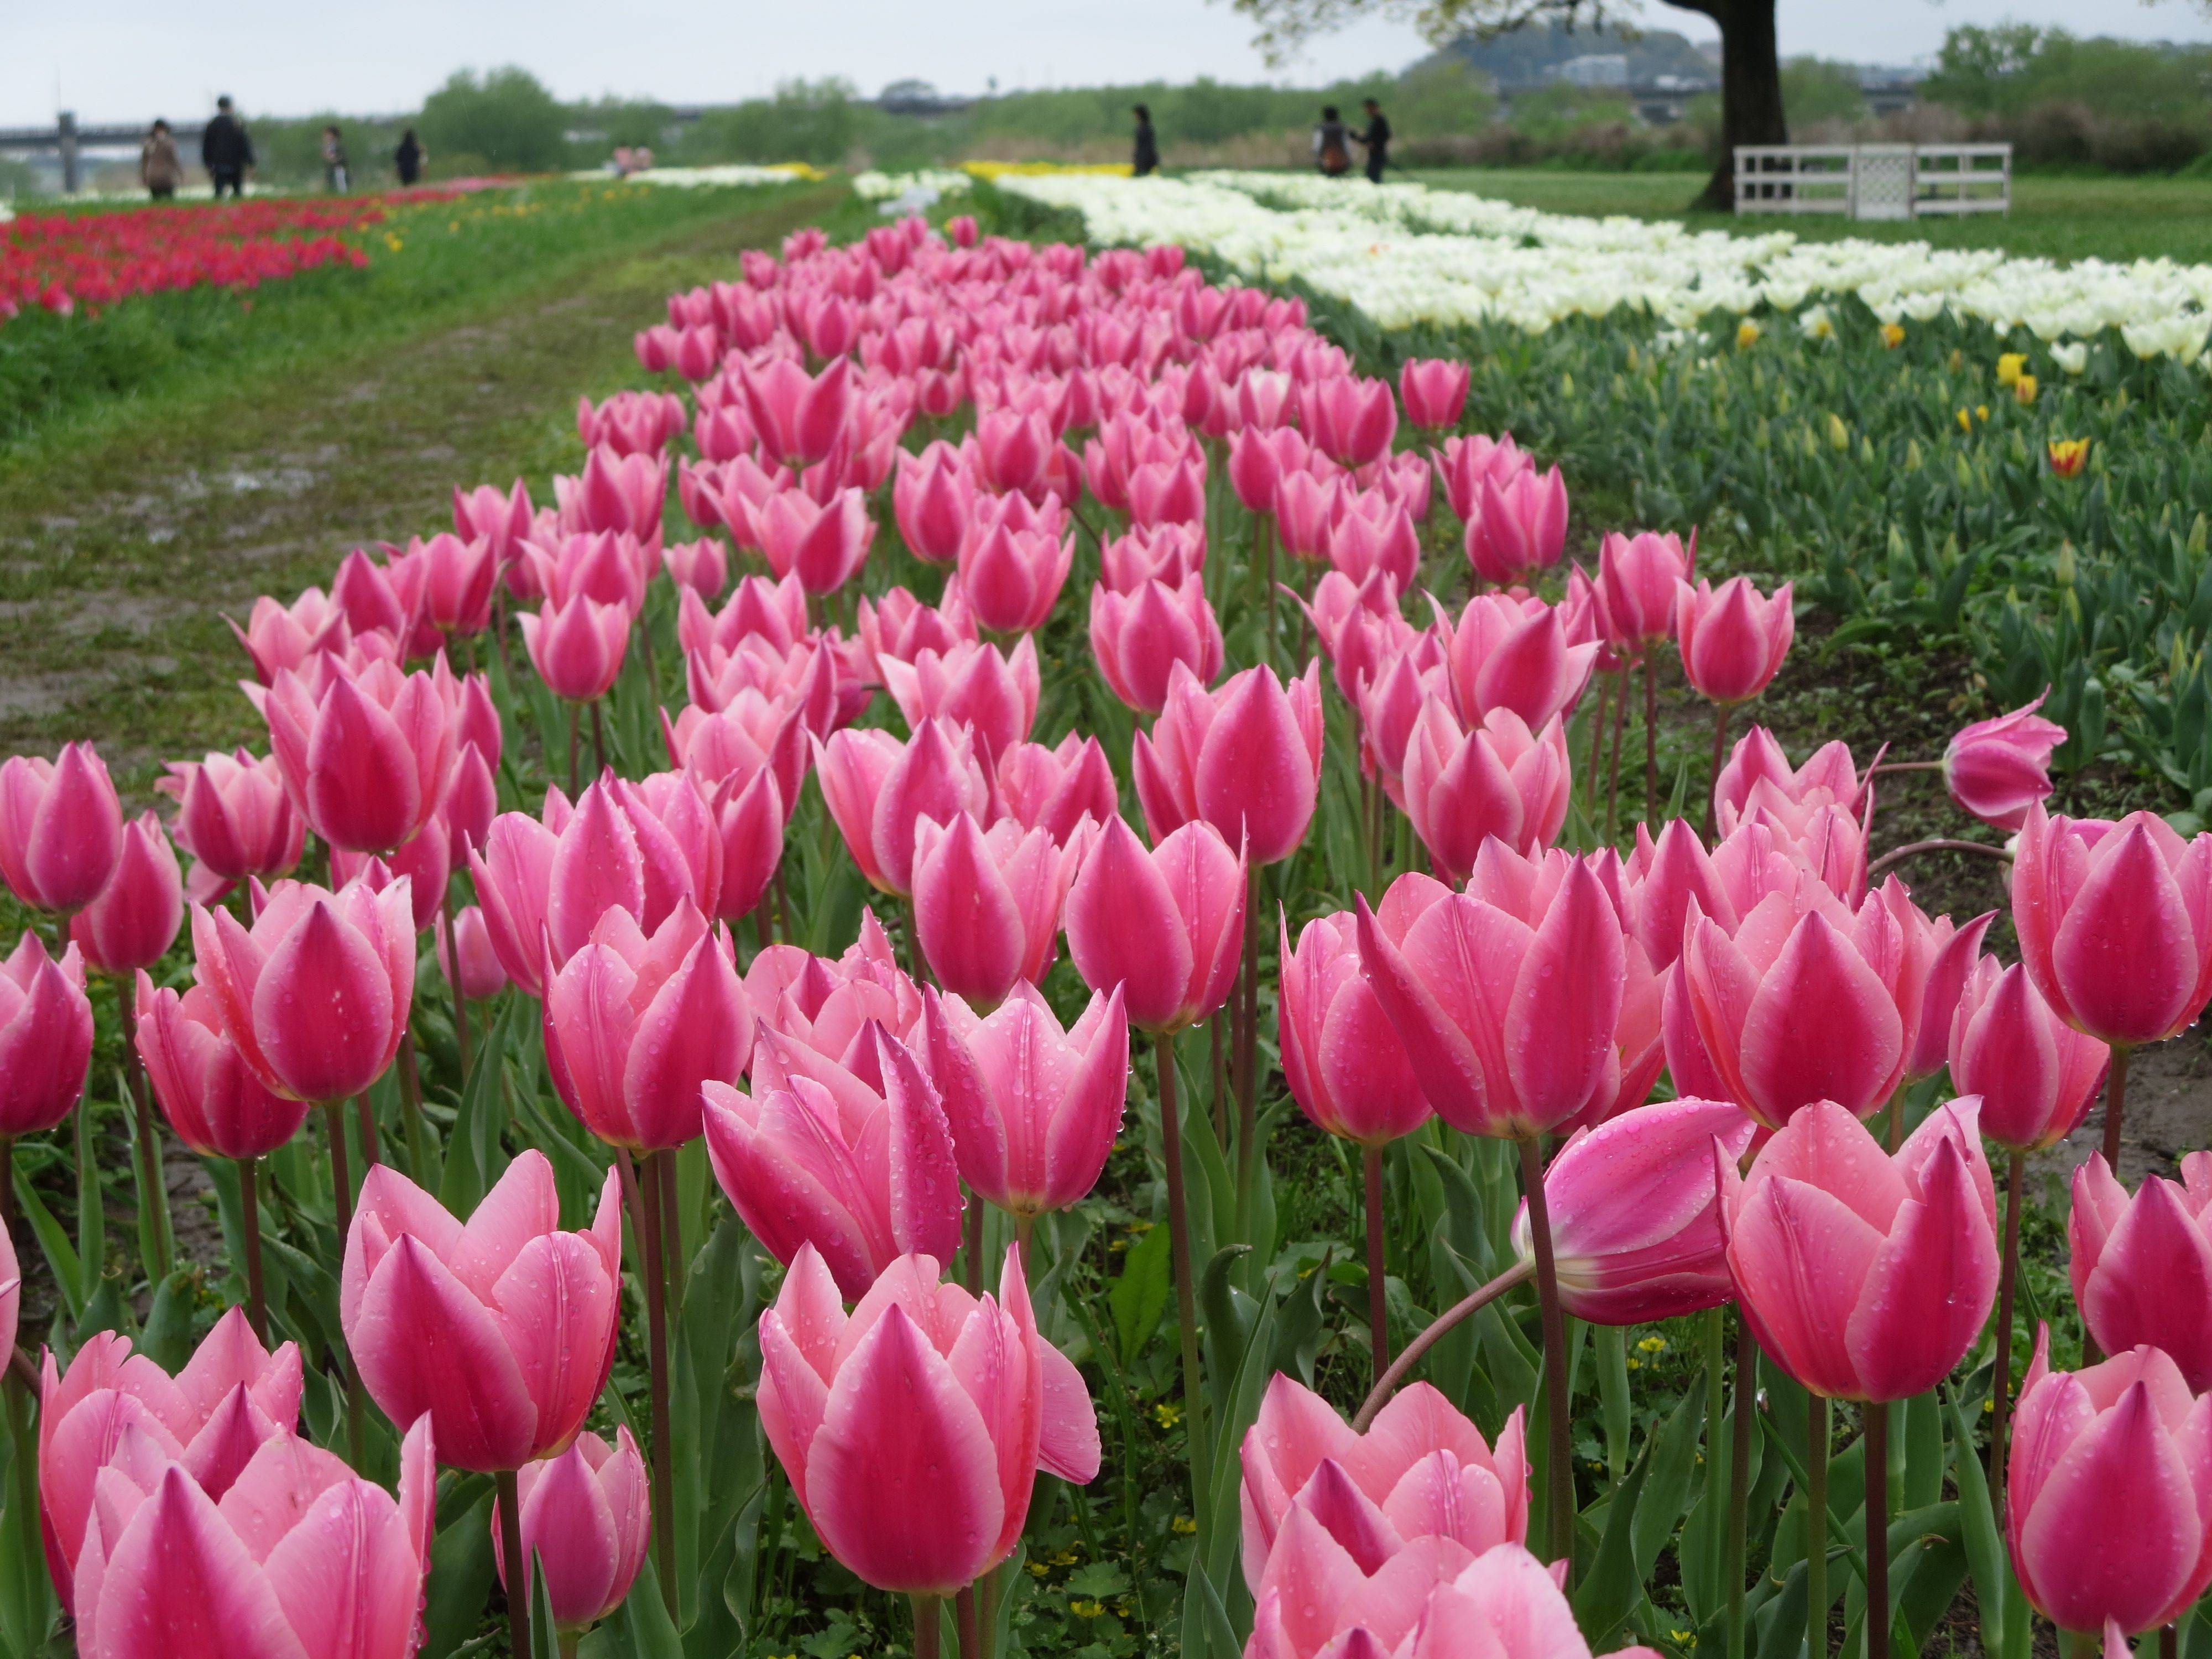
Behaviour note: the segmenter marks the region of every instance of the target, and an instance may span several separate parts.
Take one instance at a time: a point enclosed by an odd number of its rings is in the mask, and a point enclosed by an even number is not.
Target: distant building
[[[1564,83],[1583,87],[1626,87],[1629,83],[1629,59],[1625,53],[1578,55],[1547,68],[1547,77]]]

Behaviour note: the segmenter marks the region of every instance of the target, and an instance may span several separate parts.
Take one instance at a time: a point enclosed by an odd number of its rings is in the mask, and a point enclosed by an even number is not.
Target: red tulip
[[[1279,923],[1280,960],[1278,1030],[1284,1074],[1292,1096],[1309,1119],[1326,1132],[1367,1146],[1382,1146],[1420,1127],[1433,1115],[1402,1045],[1362,969],[1357,949],[1356,918],[1347,911],[1308,921],[1292,949],[1285,924]]]
[[[887,657],[878,664],[884,684],[912,731],[935,717],[951,726],[969,728],[985,768],[1012,744],[1026,740],[1036,719],[1042,686],[1035,641],[1025,634],[1009,654],[993,644],[966,641],[941,653],[924,647],[910,663]]]
[[[93,902],[70,917],[70,935],[91,971],[111,976],[125,975],[159,962],[174,942],[184,920],[183,880],[173,848],[158,817],[149,810],[125,826],[121,856],[108,884]]]
[[[15,757],[0,764],[0,874],[19,901],[33,909],[68,915],[91,902],[107,884],[123,853],[124,827],[118,799],[102,762],[88,743],[65,744],[52,763],[37,757]]]
[[[1182,664],[1202,686],[1220,673],[1224,647],[1219,625],[1206,597],[1202,576],[1194,571],[1177,586],[1148,580],[1128,592],[1112,592],[1103,583],[1093,586],[1090,617],[1090,640],[1102,674],[1118,699],[1140,713],[1158,714],[1165,702],[1172,668]]]
[[[1731,577],[1717,590],[1701,578],[1693,590],[1686,580],[1675,590],[1675,632],[1686,678],[1701,696],[1725,706],[1747,701],[1763,691],[1778,671],[1794,638],[1793,585],[1786,582],[1770,597],[1763,599],[1745,577]]]
[[[1044,830],[1026,830],[1009,818],[985,831],[972,814],[962,811],[943,823],[925,817],[915,827],[913,882],[917,939],[936,981],[946,990],[987,1008],[999,1004],[1022,981],[1042,982],[1054,955],[1063,900],[1084,849],[1079,839],[1064,848]]]
[[[50,1129],[65,1119],[83,1092],[94,1030],[81,957],[76,945],[66,946],[58,961],[49,958],[37,933],[26,930],[12,953],[0,963],[0,1134],[14,1136]]]
[[[594,1432],[584,1431],[562,1453],[526,1465],[517,1474],[518,1529],[524,1553],[520,1592],[528,1596],[534,1587],[536,1565],[545,1571],[545,1596],[556,1631],[571,1634],[586,1629],[622,1605],[643,1564],[650,1536],[651,1509],[645,1464],[628,1426],[618,1426],[613,1448]],[[510,1583],[502,1538],[502,1516],[495,1502],[490,1527],[495,1560],[502,1585]]]
[[[1402,794],[1405,811],[1440,872],[1460,882],[1471,872],[1484,842],[1493,836],[1524,856],[1538,853],[1557,838],[1565,822],[1572,787],[1565,731],[1555,715],[1536,733],[1510,708],[1498,708],[1474,731],[1463,731],[1445,703],[1431,695],[1408,737],[1402,761]]]
[[[1555,565],[1564,553],[1567,517],[1567,495],[1557,465],[1541,475],[1530,466],[1502,483],[1493,475],[1482,481],[1475,516],[1468,521],[1464,539],[1465,553],[1478,579],[1502,586]]]
[[[848,1316],[821,1258],[805,1248],[794,1261],[774,1307],[759,1322],[763,1353],[759,1401],[763,1426],[818,1536],[841,1563],[878,1589],[942,1595],[961,1589],[1006,1558],[1019,1537],[1038,1468],[1083,1485],[1096,1476],[1099,1461],[1098,1431],[1088,1395],[1069,1361],[1037,1334],[1018,1251],[1009,1251],[996,1300],[939,1282],[938,1261],[922,1253],[895,1261]]]
[[[2005,967],[1992,957],[1977,962],[1960,996],[1948,1031],[1948,1064],[1954,1088],[1981,1098],[1980,1130],[2010,1152],[2045,1150],[2071,1134],[2085,1118],[2105,1073],[2110,1053],[2104,1043],[2068,1027],[2050,1009],[2021,965]]]
[[[2042,997],[2069,1024],[2118,1048],[2160,1041],[2193,1023],[2212,994],[2212,836],[2184,840],[2155,814],[2140,811],[2108,827],[2046,816],[2039,802],[2028,806],[2014,866],[2011,895],[2023,963]]]
[[[2124,1636],[2183,1619],[2212,1577],[2212,1398],[2195,1395],[2170,1358],[2154,1346],[2138,1347],[2073,1374],[2050,1370],[2048,1326],[2045,1326],[2020,1397],[2008,1463],[2006,1523],[2011,1560],[2029,1602],[2064,1631],[2106,1634],[2106,1653],[2124,1650]]]
[[[2086,1327],[2104,1352],[2118,1355],[2145,1343],[2166,1351],[2193,1389],[2212,1389],[2212,1237],[2208,1236],[2203,1211],[2212,1194],[2212,1154],[2192,1152],[2182,1158],[2180,1182],[2152,1176],[2130,1199],[2100,1152],[2075,1170],[2068,1224],[2072,1285]]]
[[[1226,839],[1243,839],[1250,863],[1272,864],[1289,856],[1304,839],[1317,799],[1322,738],[1317,660],[1286,687],[1267,665],[1241,672],[1210,694],[1180,663],[1170,667],[1166,708],[1150,734],[1137,735],[1132,766],[1149,830],[1157,842],[1181,824],[1197,818],[1210,823]]]
[[[334,677],[318,698],[296,675],[284,671],[258,698],[288,795],[306,822],[333,846],[368,852],[389,851],[412,839],[443,799],[454,756],[451,713],[429,674],[403,675],[389,663],[377,662],[351,678]]]
[[[136,989],[137,1046],[158,1102],[179,1138],[200,1155],[243,1159],[262,1157],[290,1141],[308,1110],[306,1103],[273,1093],[255,1076],[224,1032],[214,997],[196,985],[181,998],[167,988],[156,992],[146,973],[138,972]]]
[[[1993,1183],[1975,1128],[1975,1103],[1956,1100],[1936,1110],[1892,1158],[1849,1110],[1831,1102],[1817,1102],[1797,1114],[1760,1150],[1747,1176],[1738,1176],[1733,1159],[1717,1156],[1723,1229],[1739,1302],[1763,1349],[1810,1392],[1828,1397],[1887,1402],[1928,1392],[1953,1370],[1978,1339],[1996,1295],[1998,1270]]]
[[[1456,426],[1468,396],[1471,377],[1470,364],[1453,359],[1408,359],[1402,364],[1398,386],[1407,420],[1415,427],[1433,431]]]
[[[230,755],[210,751],[204,762],[168,762],[169,776],[157,781],[154,788],[177,799],[180,806],[172,830],[177,843],[197,861],[185,880],[185,896],[194,903],[214,902],[249,875],[268,878],[290,872],[302,857],[306,826],[287,800],[280,768],[273,757],[258,758],[243,748]]]
[[[346,1243],[340,1290],[340,1319],[363,1387],[393,1422],[431,1419],[440,1462],[477,1473],[515,1469],[569,1443],[605,1386],[614,1357],[619,1311],[622,1229],[618,1176],[609,1170],[590,1229],[562,1232],[552,1165],[534,1148],[518,1156],[465,1224],[387,1164],[368,1170]]]
[[[1080,975],[1096,991],[1121,987],[1130,1024],[1147,1032],[1166,1035],[1209,1016],[1224,1004],[1237,977],[1245,902],[1246,860],[1209,824],[1193,822],[1170,833],[1149,854],[1118,815],[1109,818],[1091,847],[1069,891],[1065,917],[1070,952]]]
[[[2047,690],[2026,706],[1998,718],[1972,723],[1955,733],[1948,744],[1942,765],[1947,788],[1960,808],[1996,828],[2016,830],[2022,827],[2031,807],[2043,802],[2051,792],[2047,767],[2052,752],[2067,738],[2065,728],[2035,714],[2048,695]]]
[[[416,960],[410,884],[404,878],[379,893],[356,881],[336,892],[299,882],[283,881],[269,890],[250,931],[227,911],[192,908],[196,981],[209,992],[228,1038],[264,1085],[292,1099],[317,1103],[337,1100],[365,1091],[391,1064],[407,1030]]]

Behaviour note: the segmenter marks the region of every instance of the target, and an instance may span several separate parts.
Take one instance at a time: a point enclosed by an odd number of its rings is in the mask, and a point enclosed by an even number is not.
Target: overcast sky
[[[1425,49],[1411,27],[1372,21],[1316,41],[1301,64],[1272,71],[1251,48],[1249,24],[1223,5],[1198,0],[397,0],[340,10],[286,0],[232,0],[216,6],[180,7],[172,0],[88,0],[70,6],[7,0],[0,55],[0,125],[44,124],[66,106],[89,122],[198,115],[226,90],[250,113],[392,112],[412,108],[456,67],[522,64],[565,97],[647,94],[672,102],[718,102],[767,92],[786,77],[842,75],[871,94],[892,79],[918,76],[950,92],[981,92],[994,76],[1002,88],[1195,76],[1303,81],[1404,66]],[[1893,64],[1932,52],[1949,25],[2009,18],[2144,39],[2212,40],[2212,20],[2191,0],[2142,5],[2125,0],[1779,0],[1783,51]],[[1710,39],[1705,19],[1647,0],[1644,23]]]

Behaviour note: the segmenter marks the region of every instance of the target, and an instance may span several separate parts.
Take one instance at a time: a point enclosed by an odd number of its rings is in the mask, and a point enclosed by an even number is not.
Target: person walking
[[[246,174],[255,166],[255,153],[245,125],[234,113],[232,98],[224,94],[217,99],[217,114],[206,124],[201,146],[201,158],[210,176],[216,199],[220,199],[227,187],[234,199],[241,197]]]
[[[413,186],[420,179],[427,156],[414,129],[410,127],[404,131],[392,158],[400,184],[403,187]]]
[[[173,200],[183,175],[183,163],[167,119],[156,118],[142,147],[139,169],[142,183],[155,202]]]
[[[1388,161],[1388,148],[1392,137],[1392,130],[1376,100],[1371,97],[1363,100],[1368,125],[1363,132],[1352,136],[1367,149],[1366,175],[1372,183],[1381,185]]]
[[[333,193],[341,193],[350,188],[349,171],[346,152],[339,129],[334,125],[325,125],[322,131],[321,142],[326,189]]]
[[[1330,105],[1322,107],[1321,121],[1313,132],[1312,152],[1321,172],[1328,177],[1342,177],[1351,170],[1348,128],[1340,118],[1337,106]]]
[[[1140,103],[1133,106],[1134,127],[1132,176],[1142,178],[1156,173],[1161,165],[1156,136],[1148,106]]]

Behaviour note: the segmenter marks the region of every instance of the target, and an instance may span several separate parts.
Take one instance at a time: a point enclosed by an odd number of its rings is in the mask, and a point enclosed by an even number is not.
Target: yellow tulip
[[[2014,394],[2017,402],[2023,405],[2032,405],[2035,401],[2038,391],[2038,380],[2034,375],[2023,374],[2018,376],[2013,383]]]
[[[1740,323],[1736,336],[1736,344],[1739,349],[1747,349],[1755,343],[1760,337],[1761,331],[1755,322],[1747,319]]]
[[[1895,322],[1881,324],[1880,333],[1886,348],[1893,349],[1902,345],[1906,337],[1906,331],[1901,324]]]
[[[2051,467],[2056,476],[2070,478],[2080,474],[2085,467],[2091,441],[2087,438],[2050,441],[2047,447]]]
[[[2027,359],[2025,354],[2016,353],[2001,354],[1997,361],[1996,375],[1999,385],[2008,386],[2014,385],[2022,376]]]

